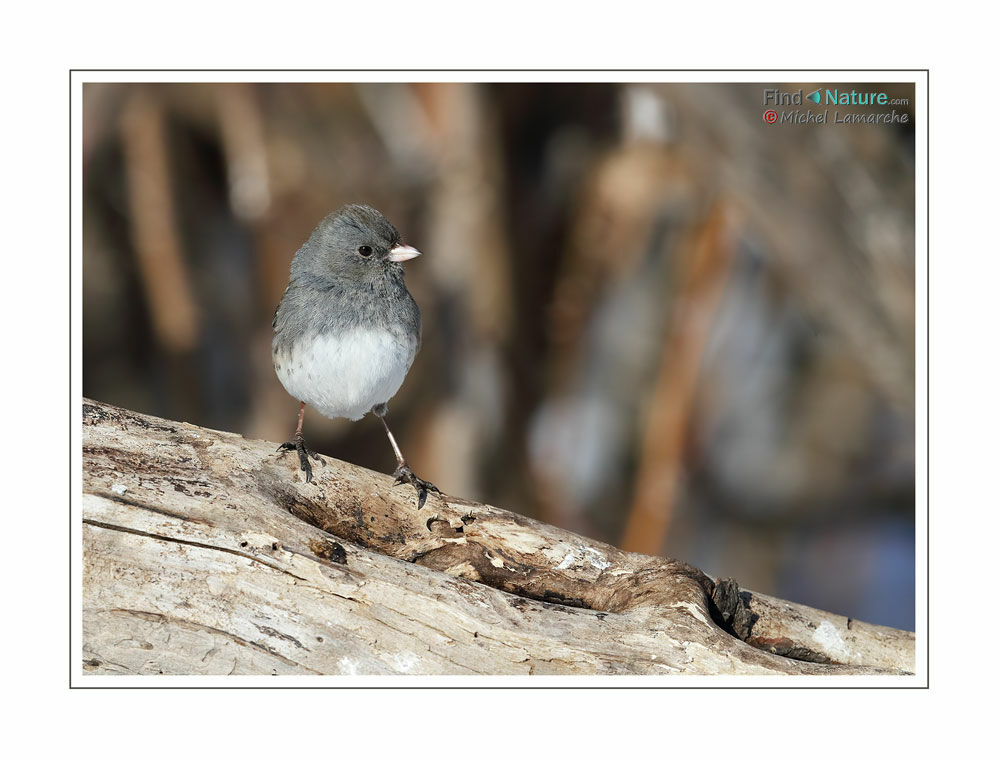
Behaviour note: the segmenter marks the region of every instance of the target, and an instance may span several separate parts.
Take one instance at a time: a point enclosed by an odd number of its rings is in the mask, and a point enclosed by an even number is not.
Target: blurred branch
[[[426,243],[431,252],[426,262],[438,300],[443,304],[434,323],[436,344],[457,350],[462,359],[434,367],[440,384],[452,389],[447,395],[435,394],[433,410],[424,405],[417,428],[424,469],[472,494],[481,494],[484,469],[476,454],[493,445],[498,431],[502,427],[506,402],[494,375],[500,363],[499,346],[509,332],[512,311],[509,264],[510,253],[501,221],[503,177],[496,132],[483,93],[476,87],[443,84],[414,86],[425,121],[437,168],[427,190],[428,197]]]
[[[267,156],[262,116],[249,84],[234,84],[219,87],[217,93],[217,103],[222,145],[225,152],[229,187],[230,205],[239,218],[252,223],[264,217],[269,209],[271,196]]]
[[[132,233],[141,280],[147,295],[155,336],[167,350],[176,353],[189,351],[196,346],[198,328],[195,305],[176,224],[176,214],[172,196],[163,109],[155,99],[143,92],[136,92],[128,101],[123,110],[120,124],[125,156],[126,175],[132,219]]]
[[[726,216],[723,202],[717,201],[695,233],[679,263],[683,269],[668,336],[664,342],[659,371],[646,417],[635,494],[621,545],[627,550],[655,554],[662,550],[675,501],[702,357],[732,260],[732,247],[726,235]]]

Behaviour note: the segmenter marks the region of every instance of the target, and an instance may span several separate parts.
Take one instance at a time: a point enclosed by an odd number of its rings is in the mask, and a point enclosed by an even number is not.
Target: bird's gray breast
[[[386,292],[384,288],[355,287],[351,293],[335,285],[324,290],[304,289],[291,284],[285,294],[274,321],[273,361],[278,376],[288,393],[330,417],[358,419],[375,405],[387,402],[399,389],[414,359],[420,343],[420,315],[418,307],[404,287]]]

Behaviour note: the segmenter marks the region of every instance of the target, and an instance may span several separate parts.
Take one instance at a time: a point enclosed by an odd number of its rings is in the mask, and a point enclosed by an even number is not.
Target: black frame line
[[[68,70],[69,86],[69,227],[68,232],[69,254],[69,501],[68,542],[69,555],[68,588],[68,618],[69,690],[146,690],[150,689],[235,690],[259,689],[264,690],[332,689],[337,690],[538,690],[669,690],[673,689],[790,690],[930,690],[930,663],[929,648],[930,626],[929,570],[930,562],[929,505],[929,440],[930,336],[929,306],[930,172],[929,138],[930,130],[929,104],[930,72],[928,68],[871,69],[867,68],[824,68],[718,69],[714,68],[674,69],[629,68],[623,69],[447,68],[425,69],[368,68],[346,69],[266,69],[244,68],[229,69],[187,68],[174,69],[72,68]],[[72,473],[73,451],[73,427],[80,422],[74,413],[76,399],[73,394],[73,297],[72,246],[73,180],[73,77],[77,73],[118,72],[228,72],[245,73],[268,72],[286,73],[305,72],[325,73],[488,72],[494,73],[513,72],[564,73],[568,72],[635,73],[736,72],[748,73],[793,72],[902,72],[910,74],[923,73],[926,78],[926,111],[924,128],[926,136],[925,174],[926,178],[926,456],[926,621],[924,635],[924,651],[926,659],[926,685],[812,685],[686,685],[681,681],[668,685],[544,685],[542,680],[536,685],[236,685],[124,685],[118,686],[74,685],[73,680],[73,531],[72,499],[74,494]]]

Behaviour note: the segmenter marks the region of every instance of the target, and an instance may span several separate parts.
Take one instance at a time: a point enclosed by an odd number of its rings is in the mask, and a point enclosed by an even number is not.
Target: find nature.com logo
[[[892,98],[885,92],[866,90],[830,88],[819,88],[805,95],[801,89],[793,92],[772,88],[763,90],[763,106],[802,106],[805,99],[816,105],[837,106],[862,106],[871,107],[895,105],[906,106],[910,103],[907,98]],[[904,124],[909,122],[909,115],[906,111],[898,112],[893,108],[890,112],[870,113],[849,112],[841,114],[839,110],[833,110],[830,119],[830,109],[826,108],[820,112],[791,108],[781,111],[771,107],[763,111],[763,120],[766,124],[785,123],[852,123],[856,124],[897,123]]]

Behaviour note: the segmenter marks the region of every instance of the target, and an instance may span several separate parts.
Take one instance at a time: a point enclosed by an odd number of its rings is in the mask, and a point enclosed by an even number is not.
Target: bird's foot
[[[319,454],[308,448],[305,444],[304,437],[300,434],[296,434],[295,438],[291,441],[283,443],[279,446],[278,451],[291,450],[297,451],[302,471],[306,472],[306,483],[310,483],[313,478],[312,468],[309,459],[310,457],[318,461],[325,467],[326,463]]]
[[[428,492],[440,493],[439,489],[432,483],[424,480],[415,475],[410,467],[406,464],[402,464],[394,471],[395,484],[408,483],[412,485],[416,490],[418,498],[417,509],[422,509],[427,499]]]

